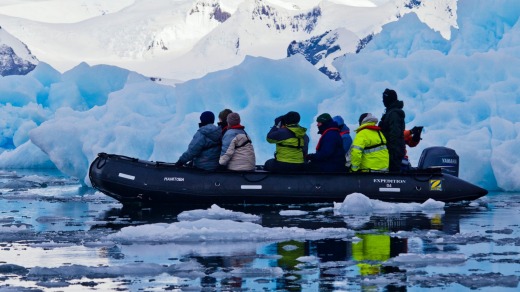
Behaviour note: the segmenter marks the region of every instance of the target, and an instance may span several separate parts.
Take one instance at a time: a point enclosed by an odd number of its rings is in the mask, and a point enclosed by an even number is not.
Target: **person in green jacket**
[[[299,125],[300,119],[299,113],[291,111],[286,114],[275,119],[275,124],[268,133],[266,139],[270,144],[276,144],[275,158],[266,161],[264,167],[265,170],[276,172],[282,172],[301,171],[305,170],[305,161],[304,159],[308,152],[309,137],[306,133],[307,129]]]
[[[389,154],[386,145],[386,139],[382,132],[380,127],[376,126],[378,119],[370,113],[363,113],[359,119],[359,128],[355,129],[356,134],[350,150],[351,164],[351,171],[388,171],[389,165]]]

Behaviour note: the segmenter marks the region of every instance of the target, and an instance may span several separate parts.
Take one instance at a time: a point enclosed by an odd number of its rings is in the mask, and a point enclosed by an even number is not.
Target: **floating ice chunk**
[[[161,223],[137,226],[131,226],[123,228],[118,232],[106,237],[110,240],[126,242],[224,242],[250,241],[259,242],[283,240],[315,240],[327,238],[348,238],[354,235],[354,231],[344,228],[322,228],[315,230],[311,230],[294,227],[278,227],[274,228],[262,227],[261,225],[249,222],[239,222],[228,220],[199,219],[195,221],[183,221],[170,224]]]
[[[308,213],[308,212],[300,210],[283,210],[278,213],[282,216],[300,216],[307,215]]]
[[[436,201],[430,198],[425,202],[421,204],[422,209],[425,210],[429,210],[433,209],[437,210],[438,209],[442,209],[445,207],[445,203],[440,201]]]
[[[302,257],[298,257],[296,260],[300,262],[315,262],[319,259],[317,257],[313,256],[300,256]]]
[[[51,241],[51,242],[36,243],[31,246],[34,247],[38,247],[48,249],[54,248],[58,248],[69,247],[74,246],[74,243],[64,243]]]
[[[378,200],[373,200],[360,193],[353,193],[346,196],[343,203],[334,203],[334,210],[341,214],[357,214],[355,215],[378,213],[398,213],[403,212],[441,210],[445,207],[445,203],[429,199],[422,204],[416,203],[395,203],[385,202]]]
[[[180,221],[193,221],[198,220],[204,218],[208,219],[221,220],[225,219],[241,221],[254,222],[260,220],[260,216],[238,212],[233,211],[222,208],[215,204],[213,204],[209,209],[205,210],[196,210],[184,211],[180,213],[176,218]]]
[[[436,266],[449,266],[463,264],[466,260],[466,256],[463,254],[425,254],[405,253],[407,254],[402,254],[389,260],[384,264],[391,265],[395,265],[413,267],[422,267],[431,265]]]
[[[360,193],[354,193],[347,195],[342,204],[334,203],[334,209],[343,214],[365,214],[373,212],[373,201],[364,195]]]

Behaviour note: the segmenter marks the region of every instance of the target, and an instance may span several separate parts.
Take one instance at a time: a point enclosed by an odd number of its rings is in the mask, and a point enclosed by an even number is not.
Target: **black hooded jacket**
[[[388,106],[379,123],[379,126],[384,135],[387,140],[387,146],[390,157],[390,171],[398,171],[400,168],[401,161],[405,154],[405,143],[404,139],[405,121],[405,113],[403,110],[404,104],[402,100],[397,100]]]

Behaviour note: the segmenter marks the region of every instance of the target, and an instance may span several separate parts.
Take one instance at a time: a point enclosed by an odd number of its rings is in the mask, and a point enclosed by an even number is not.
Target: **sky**
[[[419,125],[424,126],[423,139],[418,147],[407,150],[412,164],[416,165],[423,149],[434,146],[445,146],[456,150],[460,157],[460,177],[490,190],[520,191],[520,156],[516,153],[520,146],[520,92],[519,23],[520,4],[515,1],[497,0],[485,3],[463,0],[458,3],[457,28],[452,28],[450,40],[422,23],[415,14],[407,14],[398,21],[388,23],[361,54],[348,54],[333,63],[344,79],[333,82],[318,71],[301,56],[279,59],[248,56],[239,65],[178,84],[174,87],[154,82],[135,72],[109,65],[89,65],[84,62],[63,73],[42,61],[34,71],[25,76],[9,76],[0,78],[0,114],[3,118],[0,125],[0,168],[43,168],[55,166],[64,173],[78,178],[88,185],[88,167],[99,152],[115,153],[148,160],[174,162],[186,149],[198,126],[200,113],[207,110],[217,113],[226,107],[238,112],[254,146],[258,165],[273,156],[274,146],[266,142],[265,137],[276,117],[292,110],[298,111],[302,117],[301,125],[307,128],[311,139],[311,152],[319,139],[315,118],[323,112],[343,116],[350,128],[355,130],[359,115],[368,111],[380,118],[384,111],[381,96],[385,88],[393,88],[404,102],[407,128]]]

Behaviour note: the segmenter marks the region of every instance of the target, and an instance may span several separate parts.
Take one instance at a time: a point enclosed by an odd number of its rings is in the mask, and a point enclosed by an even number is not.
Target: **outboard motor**
[[[459,169],[459,157],[454,150],[446,147],[442,147],[431,147],[424,149],[419,160],[418,169],[441,168],[443,173],[449,174],[458,177]]]

